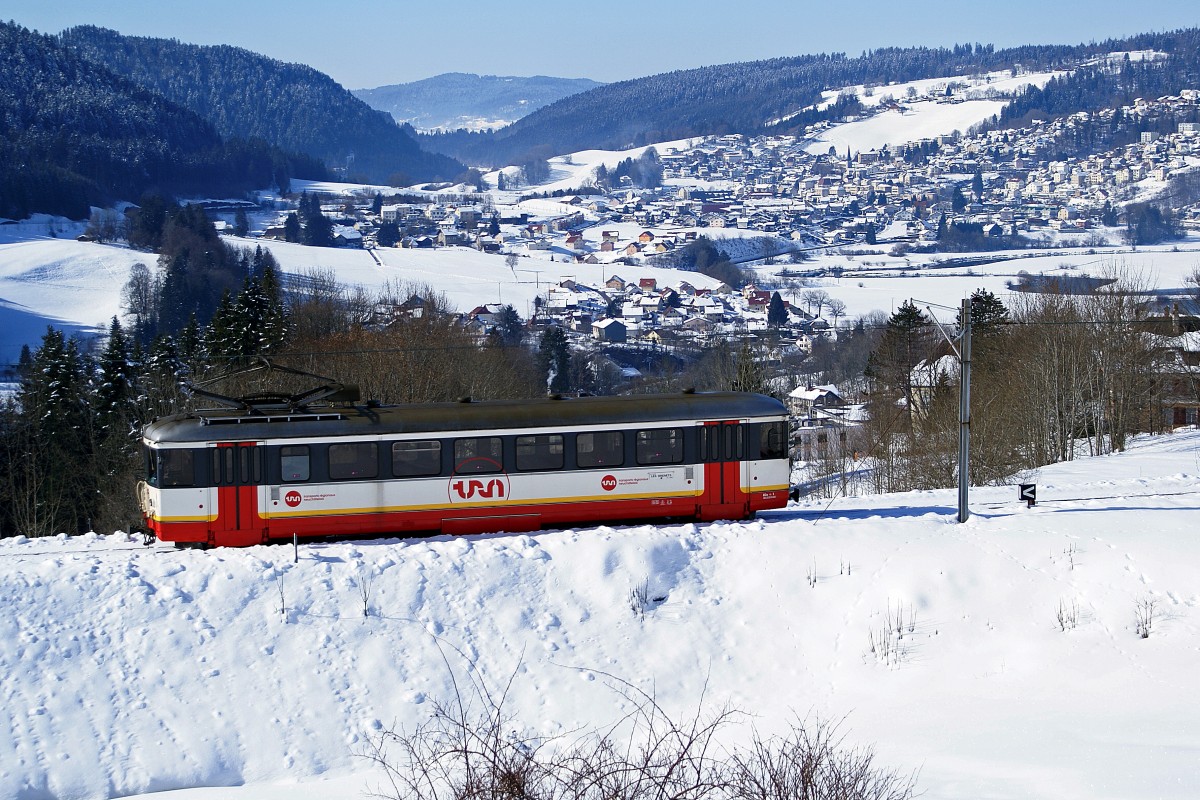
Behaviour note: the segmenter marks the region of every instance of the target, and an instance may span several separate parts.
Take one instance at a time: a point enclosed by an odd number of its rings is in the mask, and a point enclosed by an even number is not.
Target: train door
[[[217,443],[210,451],[213,484],[216,488],[218,517],[212,531],[215,544],[241,546],[264,543],[267,539],[266,523],[259,515],[259,489],[264,483],[264,448],[256,443],[243,442]]]
[[[704,471],[705,491],[700,515],[702,519],[740,519],[748,515],[748,495],[742,491],[742,476],[744,445],[744,427],[735,421],[706,423],[698,429],[698,460],[702,462]]]

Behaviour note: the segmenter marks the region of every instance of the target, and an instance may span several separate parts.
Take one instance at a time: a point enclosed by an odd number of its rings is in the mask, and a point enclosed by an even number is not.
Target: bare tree
[[[813,315],[817,317],[821,316],[822,308],[831,300],[830,296],[826,291],[818,289],[811,289],[804,292],[801,296],[802,301]]]
[[[831,297],[826,304],[828,306],[829,314],[833,319],[835,326],[838,319],[846,314],[846,303],[840,299]]]

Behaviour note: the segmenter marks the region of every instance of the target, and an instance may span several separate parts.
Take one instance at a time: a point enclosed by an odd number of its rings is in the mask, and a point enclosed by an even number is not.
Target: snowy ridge
[[[532,732],[547,736],[612,723],[625,706],[602,673],[633,681],[678,713],[728,702],[753,714],[752,725],[767,734],[810,714],[844,721],[852,742],[875,745],[880,764],[919,771],[924,797],[1055,798],[1192,797],[1200,756],[1200,698],[1194,691],[1200,545],[1194,530],[1200,492],[1200,431],[1135,441],[1128,453],[1043,468],[1037,507],[1017,503],[1015,487],[974,489],[970,522],[954,524],[954,491],[920,492],[799,505],[752,522],[566,530],[535,534],[304,545],[295,564],[290,546],[197,552],[143,546],[124,535],[0,541],[0,700],[10,713],[0,727],[0,798],[102,798],[188,787],[244,786],[180,794],[181,799],[356,796],[377,777],[356,754],[380,727],[421,722],[434,699],[452,700],[450,665],[460,678],[470,669],[494,685],[516,673],[507,708]],[[1136,609],[1148,602],[1155,608],[1149,638],[1136,636]],[[631,611],[630,592],[646,585],[644,615]]]

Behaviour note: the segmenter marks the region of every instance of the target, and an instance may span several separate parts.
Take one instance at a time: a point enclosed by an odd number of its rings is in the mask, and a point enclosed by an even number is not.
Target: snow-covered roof
[[[840,398],[842,396],[835,385],[810,386],[806,384],[794,388],[789,394],[790,397],[801,400],[815,400],[825,395],[830,394],[834,395]]]

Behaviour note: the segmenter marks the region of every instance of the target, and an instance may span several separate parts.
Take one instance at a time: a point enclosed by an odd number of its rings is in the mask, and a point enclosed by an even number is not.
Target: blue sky
[[[1193,0],[1037,0],[1008,0],[989,4],[961,0],[813,3],[802,0],[596,0],[586,3],[540,0],[451,0],[330,2],[326,0],[206,0],[202,2],[124,0],[102,4],[91,0],[0,1],[0,17],[49,34],[78,24],[97,24],[126,34],[173,38],[200,44],[233,44],[283,60],[310,64],[352,89],[411,81],[450,71],[506,75],[550,75],[612,81],[704,65],[836,50],[853,55],[875,47],[989,42],[1001,47],[1031,43],[1071,43],[1200,25],[1200,4]]]

